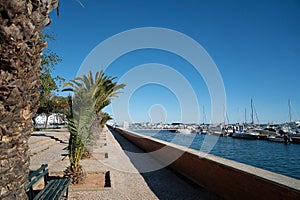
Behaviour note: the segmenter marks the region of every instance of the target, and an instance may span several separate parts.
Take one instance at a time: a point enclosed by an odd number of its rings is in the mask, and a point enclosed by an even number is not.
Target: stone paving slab
[[[97,190],[92,189],[78,190],[69,189],[69,199],[77,200],[82,199],[90,200],[95,199],[169,199],[216,199],[209,193],[202,188],[186,180],[167,168],[163,168],[156,171],[145,173],[139,173],[137,164],[129,153],[124,150],[140,153],[144,153],[141,150],[114,131],[110,131],[106,127],[96,143],[101,144],[105,141],[106,145],[97,145],[93,149],[93,154],[94,158],[80,160],[86,172],[110,172],[111,187]],[[67,153],[66,148],[69,134],[67,130],[50,130],[52,131],[34,132],[33,137],[44,138],[41,140],[47,140],[52,139],[56,143],[51,142],[48,149],[37,154],[31,157],[31,163],[30,168],[35,169],[44,163],[48,163],[50,174],[62,173],[69,164],[68,157],[62,155]],[[30,148],[37,148],[38,143],[35,138],[30,138]],[[160,164],[150,156],[145,159],[145,162]],[[52,137],[63,139],[64,142],[60,142]],[[44,136],[39,136],[36,134],[44,134]]]

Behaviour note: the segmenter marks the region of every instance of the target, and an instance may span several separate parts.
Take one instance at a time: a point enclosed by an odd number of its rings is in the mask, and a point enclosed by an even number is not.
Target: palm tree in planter
[[[90,149],[93,145],[94,133],[101,131],[101,124],[112,118],[106,113],[102,112],[103,108],[110,104],[112,98],[118,96],[120,89],[124,88],[125,84],[118,84],[114,81],[115,77],[106,76],[103,71],[95,73],[95,78],[90,70],[87,76],[85,75],[76,78],[67,83],[64,84],[64,87],[71,87],[63,90],[64,91],[72,91],[74,94],[72,104],[72,116],[69,116],[69,129],[70,133],[69,146],[68,148],[69,152],[70,166],[65,171],[65,176],[72,178],[73,184],[79,183],[83,179],[84,175],[82,167],[79,163],[85,151]]]
[[[29,165],[30,157],[28,140],[33,130],[32,121],[32,117],[37,110],[39,102],[39,93],[38,89],[40,85],[39,74],[40,76],[41,53],[48,44],[42,41],[41,30],[50,23],[49,14],[52,10],[58,6],[58,0],[0,0],[0,78],[0,161],[0,199],[26,199],[25,185],[26,185],[29,172]]]

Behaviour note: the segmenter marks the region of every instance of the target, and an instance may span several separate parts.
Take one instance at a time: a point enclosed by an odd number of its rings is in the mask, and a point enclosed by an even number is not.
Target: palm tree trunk
[[[44,128],[47,129],[48,125],[48,123],[49,115],[47,114],[44,116],[46,117],[45,124]]]
[[[39,95],[38,88],[40,84],[39,78],[40,54],[47,44],[42,42],[40,35],[40,31],[50,22],[48,15],[50,11],[58,5],[58,0],[0,0],[0,92],[0,173],[0,199],[27,199],[25,188],[29,171],[29,151],[28,140],[33,130],[32,121],[32,115],[36,112],[39,102]]]

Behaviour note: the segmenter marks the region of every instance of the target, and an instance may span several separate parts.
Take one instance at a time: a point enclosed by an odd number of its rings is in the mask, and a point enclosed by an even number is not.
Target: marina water
[[[200,150],[205,137],[216,137],[210,139],[217,140],[217,142],[209,153],[214,155],[232,160],[249,165],[257,167],[277,173],[298,179],[300,179],[300,144],[287,144],[272,142],[265,140],[249,140],[237,139],[230,137],[220,137],[212,135],[190,134],[183,134],[175,133],[165,130],[133,130],[135,132],[180,145],[189,147],[196,150]]]

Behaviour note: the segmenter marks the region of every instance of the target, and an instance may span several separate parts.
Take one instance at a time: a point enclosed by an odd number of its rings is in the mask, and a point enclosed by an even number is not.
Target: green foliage
[[[71,112],[71,108],[69,104],[69,98],[71,97],[65,97],[54,95],[51,99],[52,109],[53,107],[52,112],[55,113],[60,113],[66,115],[67,115]]]
[[[71,97],[64,97],[55,95],[51,93],[46,96],[47,95],[41,95],[40,98],[40,105],[36,113],[37,115],[40,114],[44,114],[46,115],[46,119],[45,128],[47,128],[47,124],[48,118],[51,114],[56,113],[58,113],[62,115],[63,116],[68,116],[71,112],[71,107],[69,101],[70,101],[69,98]]]
[[[77,127],[73,118],[69,118],[68,128],[70,133],[69,144],[68,149],[70,154],[69,155],[71,166],[72,171],[78,171],[78,164],[80,160],[85,149],[84,145],[81,138],[79,137]]]
[[[46,114],[46,119],[45,128],[47,128],[48,117],[53,113],[58,113],[65,114],[70,108],[66,101],[65,97],[60,97],[55,95],[55,91],[58,91],[58,84],[62,85],[60,84],[65,80],[59,76],[53,77],[51,74],[57,64],[61,62],[60,57],[55,53],[48,49],[46,49],[41,56],[41,61],[40,70],[41,68],[40,76],[41,84],[39,88],[40,96],[40,104],[37,112],[35,117],[39,114]],[[49,41],[55,40],[54,36],[46,33],[42,33],[42,38],[44,42]],[[35,118],[32,119],[35,121]]]
[[[82,138],[79,136],[76,123],[72,117],[68,118],[69,121],[68,126],[68,128],[70,133],[68,149],[69,153],[70,166],[65,169],[67,170],[64,170],[64,177],[69,178],[71,179],[73,184],[77,184],[81,182],[83,180],[84,176],[82,166],[79,165],[79,162],[85,150],[85,147],[82,141]]]
[[[112,117],[107,113],[102,112],[100,115],[101,118],[100,123],[101,127],[105,127],[103,126],[107,123],[106,122],[112,119]]]
[[[86,147],[92,144],[93,140],[93,131],[96,125],[103,126],[111,117],[107,113],[103,113],[102,109],[110,103],[112,97],[116,97],[119,92],[117,91],[126,85],[122,84],[118,85],[117,82],[112,81],[116,78],[105,76],[103,71],[96,73],[94,78],[91,71],[89,71],[87,76],[77,77],[69,82],[64,84],[64,87],[72,87],[62,90],[65,91],[73,91],[74,95],[72,105],[73,117],[69,117],[70,131],[70,137],[69,146],[70,144],[69,152],[71,169],[75,170],[79,169],[79,161],[82,156],[82,145]]]
[[[47,97],[49,94],[58,89],[57,83],[61,83],[65,80],[60,76],[52,77],[51,73],[54,69],[55,66],[62,61],[60,57],[49,49],[46,49],[41,56],[41,64],[40,69],[41,67],[41,73],[40,77],[41,81],[40,91],[41,95],[45,95]],[[42,35],[43,40],[46,42],[47,39],[52,41],[55,40],[53,35],[52,35],[44,33]]]

